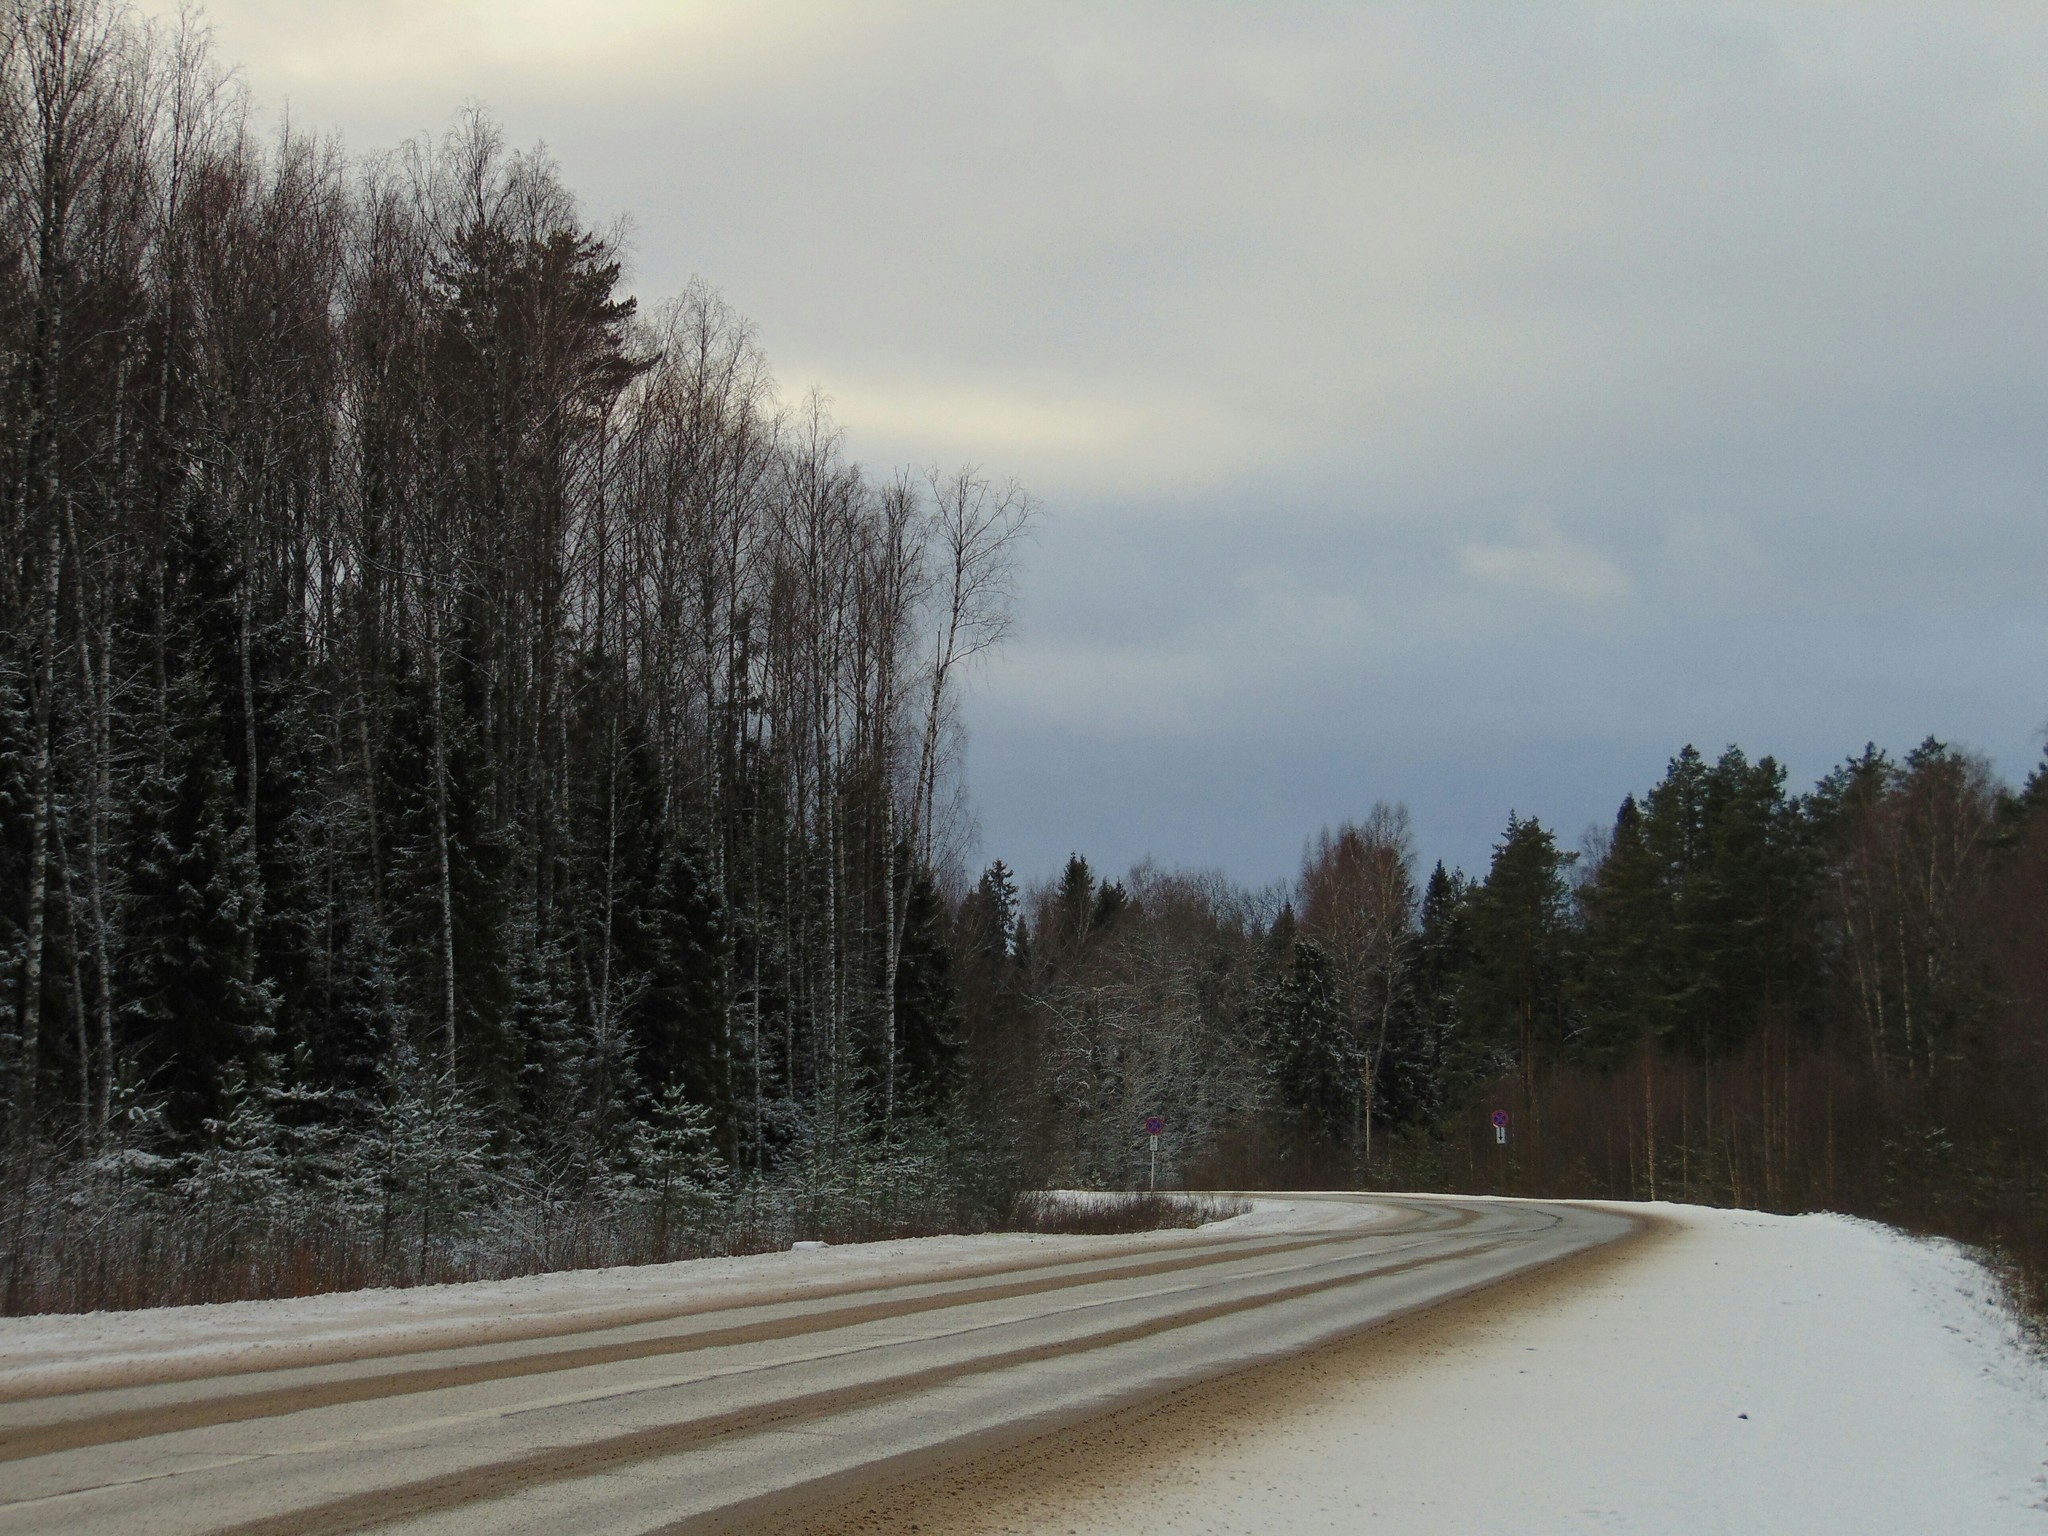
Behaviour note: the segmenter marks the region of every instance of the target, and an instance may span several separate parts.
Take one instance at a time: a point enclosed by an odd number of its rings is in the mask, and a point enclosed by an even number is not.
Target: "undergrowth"
[[[1045,1234],[1084,1235],[1128,1234],[1160,1229],[1193,1228],[1248,1212],[1250,1202],[1234,1197],[1138,1192],[1041,1191],[1023,1193],[1016,1202],[1009,1225],[1010,1230]]]

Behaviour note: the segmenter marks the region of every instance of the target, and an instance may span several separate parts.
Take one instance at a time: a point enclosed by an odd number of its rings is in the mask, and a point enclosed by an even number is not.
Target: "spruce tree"
[[[186,522],[174,574],[173,632],[178,638],[175,669],[133,749],[139,765],[126,818],[129,873],[122,925],[127,938],[122,1039],[137,1053],[149,1088],[162,1094],[173,1133],[188,1140],[223,1114],[229,1077],[257,1089],[275,1077],[274,998],[259,972],[259,927],[263,905],[259,863],[222,726],[236,717],[227,699],[236,675],[231,573],[202,511],[193,510]]]
[[[950,953],[945,940],[945,904],[929,875],[920,870],[909,876],[912,884],[904,908],[904,936],[896,983],[899,1052],[907,1098],[928,1106],[943,1106],[952,1094],[960,1045],[956,990]]]
[[[1470,1022],[1491,1042],[1507,1049],[1523,1080],[1525,1092],[1532,1092],[1541,1065],[1562,1049],[1573,1022],[1572,991],[1575,945],[1566,870],[1572,857],[1560,852],[1550,831],[1535,819],[1511,814],[1506,831],[1496,847],[1487,877],[1471,899],[1471,934],[1477,956],[1465,994]]]
[[[1362,1091],[1363,1056],[1340,1010],[1328,957],[1315,940],[1296,939],[1285,977],[1268,1007],[1266,1053],[1275,1093],[1304,1153],[1321,1161],[1348,1142]]]

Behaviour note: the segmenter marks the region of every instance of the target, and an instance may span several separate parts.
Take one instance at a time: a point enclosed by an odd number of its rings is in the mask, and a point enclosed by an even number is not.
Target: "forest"
[[[979,661],[1004,640],[1035,502],[1019,484],[969,465],[872,471],[851,460],[822,395],[785,401],[750,326],[705,285],[642,305],[617,234],[592,226],[544,153],[512,151],[487,115],[368,159],[294,128],[263,134],[196,24],[145,25],[112,0],[20,0],[0,36],[0,1308],[8,1313],[304,1293],[1014,1223],[1024,1193],[1052,1186],[1137,1187],[1148,1175],[1145,1117],[1166,1118],[1161,1182],[1184,1187],[1431,1187],[1854,1211],[1986,1245],[2038,1303],[2048,1267],[2041,926],[2048,915],[2048,778],[2011,789],[1971,752],[1931,740],[1897,758],[1870,746],[1806,790],[1769,757],[1685,750],[1602,831],[1567,849],[1539,820],[1511,815],[1487,871],[1423,870],[1403,810],[1385,803],[1309,839],[1297,878],[1260,890],[1151,864],[1105,879],[1079,853],[1046,885],[968,866],[959,709]]]
[[[963,1199],[935,1137],[948,1027],[940,1005],[947,918],[934,876],[951,838],[961,681],[1007,624],[1013,548],[1033,509],[1022,488],[963,468],[870,477],[850,461],[820,397],[785,407],[749,326],[702,286],[643,311],[623,287],[618,240],[588,225],[545,156],[510,152],[486,116],[361,163],[294,129],[263,138],[193,24],[152,29],[101,0],[10,5],[0,46],[0,550],[0,943],[5,952],[6,1305],[17,1308],[538,1267],[688,1249],[705,1208],[751,1189],[748,1224],[953,1222]]]
[[[1298,879],[1258,892],[1146,866],[1104,885],[1077,855],[1056,884],[1020,896],[1007,869],[993,865],[961,907],[955,950],[972,1072],[1033,1087],[1013,1131],[1048,1178],[1115,1185],[1143,1178],[1141,1116],[1165,1115],[1173,1177],[1194,1186],[1415,1188],[1640,1199],[1862,1214],[1981,1245],[2004,1266],[2020,1300],[2039,1314],[2048,1267],[2048,1143],[2037,1112],[2048,1084],[2042,959],[2048,947],[2048,765],[2014,791],[1977,755],[1930,739],[1899,758],[1868,745],[1802,793],[1773,758],[1681,749],[1660,779],[1571,849],[1537,819],[1510,815],[1483,874],[1419,866],[1404,810],[1386,805],[1310,839]]]

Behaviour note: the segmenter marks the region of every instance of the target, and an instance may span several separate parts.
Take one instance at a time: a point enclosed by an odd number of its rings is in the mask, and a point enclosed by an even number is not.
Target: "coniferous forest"
[[[1566,846],[1540,821],[1511,815],[1485,872],[1427,871],[1397,805],[1311,838],[1297,878],[1260,891],[1149,864],[1107,880],[1077,854],[1054,882],[1024,887],[1002,862],[962,876],[958,706],[977,661],[1004,637],[1031,499],[976,468],[874,472],[850,462],[820,397],[785,404],[747,324],[704,286],[644,307],[626,294],[618,237],[589,225],[546,156],[509,149],[487,116],[366,160],[296,131],[261,134],[197,31],[146,27],[104,0],[23,0],[0,41],[0,1118],[0,1308],[16,1311],[267,1295],[686,1256],[774,1243],[1000,1226],[1033,1187],[1134,1187],[1147,1177],[1146,1116],[1168,1120],[1161,1172],[1174,1185],[1426,1187],[1850,1210],[1988,1245],[2038,1304],[2047,1263],[2048,777],[2014,790],[1969,751],[1930,740],[1899,757],[1868,747],[1808,789],[1770,758],[1684,750],[1602,830]]]
[[[1022,490],[964,470],[870,478],[848,461],[820,400],[784,410],[747,324],[702,288],[642,311],[623,294],[616,240],[588,226],[545,157],[508,151],[487,117],[360,164],[295,131],[262,140],[197,33],[145,28],[102,0],[9,5],[0,55],[0,301],[6,578],[0,597],[0,944],[4,944],[9,1304],[88,1304],[175,1289],[265,1289],[282,1263],[334,1283],[687,1250],[707,1204],[781,1174],[763,1222],[944,1223],[970,1193],[935,1174],[950,1033],[944,906],[931,876],[948,835],[957,700],[964,672],[1006,624],[1011,549],[1031,510]]]

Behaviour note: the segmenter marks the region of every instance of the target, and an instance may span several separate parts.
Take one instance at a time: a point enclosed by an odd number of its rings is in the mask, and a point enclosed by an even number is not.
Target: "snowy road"
[[[917,1477],[854,1491],[799,1521],[773,1521],[752,1533],[943,1530],[950,1536],[1127,1536],[1133,1530],[1191,1536],[1438,1536],[1455,1531],[1571,1536],[1603,1531],[1690,1536],[2048,1536],[2048,1363],[2027,1346],[1993,1279],[1966,1251],[1851,1218],[1660,1205],[1628,1207],[1658,1220],[1648,1241],[1609,1247],[1351,1338],[934,1468]]]
[[[1263,1202],[1252,1214],[1197,1231],[1122,1239],[946,1239],[467,1287],[89,1319],[27,1319],[0,1324],[0,1533],[335,1533],[348,1531],[604,1533],[744,1529],[876,1477],[914,1473],[1260,1361],[1271,1361],[1630,1235],[1640,1223],[1620,1211],[1428,1197],[1315,1196]]]

